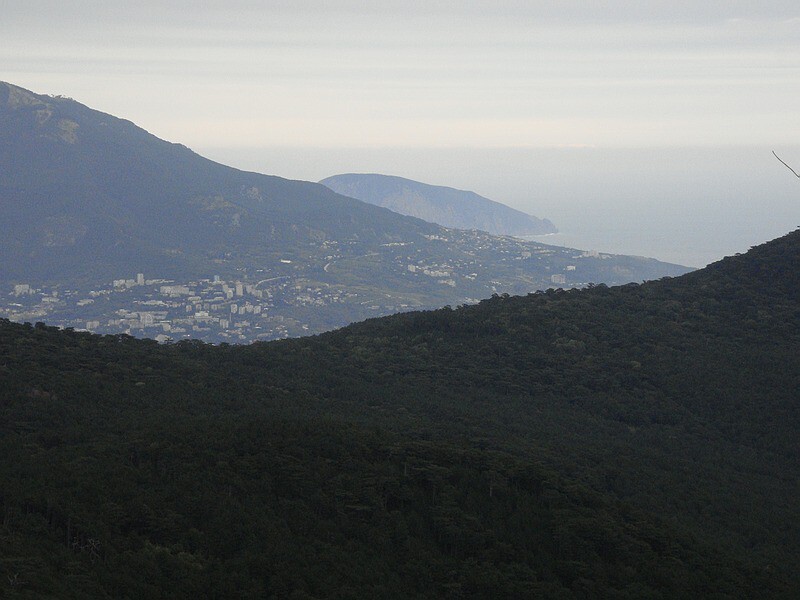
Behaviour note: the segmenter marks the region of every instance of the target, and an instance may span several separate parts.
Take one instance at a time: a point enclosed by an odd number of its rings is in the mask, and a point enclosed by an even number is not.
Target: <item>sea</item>
[[[382,173],[467,190],[553,222],[560,233],[529,238],[543,243],[611,253],[644,256],[692,267],[701,267],[792,231],[800,225],[800,179],[777,159],[776,155],[800,172],[800,146],[768,148],[764,146],[619,148],[570,147],[556,148],[312,148],[266,146],[255,148],[201,148],[195,150],[212,159],[238,168],[296,179],[315,181],[339,173]]]

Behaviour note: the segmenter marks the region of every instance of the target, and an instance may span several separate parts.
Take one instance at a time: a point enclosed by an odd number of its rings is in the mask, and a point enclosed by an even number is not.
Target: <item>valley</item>
[[[471,304],[495,294],[521,294],[551,287],[570,288],[602,283],[609,285],[680,275],[692,269],[651,259],[562,248],[479,231],[447,228],[335,193],[322,185],[236,170],[199,156],[184,146],[160,140],[128,121],[95,111],[71,99],[40,95],[3,82],[0,86],[0,199],[0,316],[19,321],[43,321],[56,326],[176,340],[190,337],[206,341],[243,343],[319,333],[365,319],[409,310]],[[127,285],[139,273],[153,284]],[[36,292],[20,294],[18,285]]]

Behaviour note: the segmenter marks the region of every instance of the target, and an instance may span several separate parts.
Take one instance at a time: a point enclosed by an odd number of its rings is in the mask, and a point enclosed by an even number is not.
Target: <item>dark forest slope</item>
[[[0,451],[4,457],[0,472],[4,516],[1,563],[4,591],[30,597],[154,597],[168,589],[171,597],[509,597],[710,598],[796,597],[800,588],[795,567],[800,559],[799,455],[800,337],[800,232],[796,232],[683,277],[627,286],[493,298],[474,306],[408,314],[368,321],[319,337],[243,347],[209,346],[193,341],[166,346],[121,336],[106,337],[0,322]]]

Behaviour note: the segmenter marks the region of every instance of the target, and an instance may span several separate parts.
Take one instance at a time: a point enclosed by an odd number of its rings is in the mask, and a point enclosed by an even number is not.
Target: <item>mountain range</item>
[[[98,332],[242,342],[321,332],[364,318],[406,310],[476,302],[495,293],[524,293],[552,286],[573,287],[596,283],[614,284],[682,274],[689,269],[645,258],[582,252],[473,231],[449,229],[335,193],[323,185],[240,171],[205,159],[184,146],[159,139],[130,122],[91,109],[71,99],[40,95],[7,83],[0,85],[0,315],[19,321],[39,321]]]
[[[163,345],[122,335],[105,336],[0,320],[0,499],[0,592],[4,597],[339,598],[796,598],[800,593],[800,507],[798,503],[800,416],[800,230],[681,277],[615,287],[548,291],[513,297],[498,295],[474,305],[376,318],[315,337],[245,345],[207,345],[195,340]]]
[[[415,217],[450,228],[482,230],[494,235],[538,235],[558,232],[556,228],[549,220],[535,217],[469,191],[464,191],[442,186],[435,186],[399,177],[376,174],[351,174],[333,175],[319,182],[337,192],[406,215]]]

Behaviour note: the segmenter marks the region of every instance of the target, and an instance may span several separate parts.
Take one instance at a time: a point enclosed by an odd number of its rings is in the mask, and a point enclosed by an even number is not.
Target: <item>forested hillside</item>
[[[240,347],[186,342],[168,345],[122,336],[99,336],[0,321],[0,479],[3,508],[0,587],[8,597],[293,597],[297,598],[422,597],[794,598],[800,593],[799,425],[800,363],[800,231],[682,277],[633,285],[493,298],[477,305],[375,319],[317,337]]]

